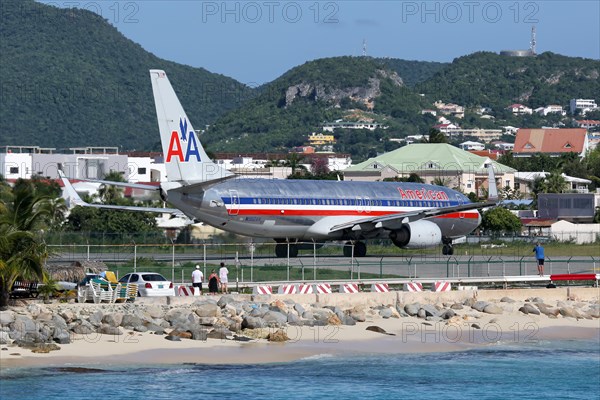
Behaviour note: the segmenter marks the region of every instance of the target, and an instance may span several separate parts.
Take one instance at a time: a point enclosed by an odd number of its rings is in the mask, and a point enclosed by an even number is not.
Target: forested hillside
[[[154,68],[165,69],[196,128],[200,129],[224,113],[237,107],[252,94],[251,90],[233,79],[198,68],[194,68],[160,59],[125,37],[106,21],[92,12],[76,9],[61,9],[27,0],[3,0],[0,30],[0,69],[1,73],[0,114],[0,145],[34,145],[64,148],[71,146],[120,146],[124,149],[142,149],[155,148],[158,141],[157,125],[148,70]]]

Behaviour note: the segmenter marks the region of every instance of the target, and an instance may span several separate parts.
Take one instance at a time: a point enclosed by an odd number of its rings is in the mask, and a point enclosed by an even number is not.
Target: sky
[[[112,0],[67,0],[43,2],[63,7],[84,8],[101,15],[127,37],[159,57],[229,76],[251,86],[259,85],[273,80],[292,68],[314,59],[344,55],[361,56],[366,42],[366,54],[375,57],[388,57],[412,60],[450,62],[455,58],[478,51],[499,51],[507,49],[529,49],[532,25],[537,29],[537,53],[548,51],[570,56],[600,59],[600,1],[513,1],[255,1],[146,0],[142,1]]]

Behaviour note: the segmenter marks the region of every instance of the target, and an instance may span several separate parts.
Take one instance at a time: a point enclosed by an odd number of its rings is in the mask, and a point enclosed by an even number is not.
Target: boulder
[[[505,296],[500,299],[500,302],[512,303],[516,303],[514,302],[516,301],[510,298]]]
[[[99,332],[103,334],[110,335],[123,335],[123,331],[118,327],[114,327],[107,324],[103,324],[99,329]]]
[[[55,331],[52,338],[53,341],[59,344],[69,344],[71,341],[70,335],[68,331],[60,329],[61,330],[55,330]]]
[[[542,314],[549,316],[557,316],[560,312],[558,308],[553,308],[549,306],[542,303],[535,304]]]
[[[148,330],[148,328],[146,326],[142,325],[138,325],[134,327],[133,326],[133,330],[137,332],[147,332]]]
[[[82,335],[87,335],[92,333],[95,332],[96,328],[91,324],[87,321],[82,321],[81,323],[77,325],[72,329],[74,333]]]
[[[109,325],[109,326],[116,327],[120,326],[123,319],[123,314],[118,312],[114,312],[116,313],[109,313],[104,315],[102,319],[102,322]]]
[[[66,309],[67,310],[63,310],[59,315],[68,323],[74,320],[75,319],[75,315],[72,310]]]
[[[312,311],[313,314],[315,319],[318,320],[322,321],[326,321],[328,320],[330,316],[334,315],[333,311],[329,309],[325,308],[314,308]]]
[[[490,303],[483,301],[475,301],[470,307],[480,312],[484,312],[483,311]]]
[[[29,316],[25,315],[16,315],[14,321],[9,325],[12,331],[16,331],[25,333],[26,332],[32,332],[37,331],[38,327],[35,321],[32,320]]]
[[[417,313],[418,314],[416,314],[418,318],[423,318],[424,320],[427,316],[426,311],[422,308],[420,308]]]
[[[301,304],[297,303],[295,303],[293,307],[296,312],[298,312],[298,315],[304,315],[302,314],[306,311],[305,309]]]
[[[306,320],[314,320],[314,316],[312,312],[310,311],[306,311],[302,314],[302,318]]]
[[[366,320],[366,314],[363,312],[356,311],[352,311],[350,314],[350,317],[354,320],[358,322],[365,322]]]
[[[192,334],[191,332],[186,330],[186,331],[178,329],[174,329],[176,330],[171,331],[168,336],[176,336],[185,339],[190,339],[192,338]]]
[[[10,344],[12,343],[12,339],[10,339],[8,332],[0,331],[0,345],[5,345]]]
[[[139,326],[143,324],[143,320],[137,315],[131,314],[124,314],[120,325],[124,327],[134,327]]]
[[[224,340],[228,339],[228,337],[232,337],[233,333],[226,328],[221,327],[217,327],[207,334],[207,338],[215,339]]]
[[[247,316],[243,318],[242,325],[242,329],[256,329],[263,328],[267,326],[266,322],[261,318],[259,317]]]
[[[349,315],[345,315],[343,319],[342,320],[342,324],[344,325],[351,326],[356,325],[356,320],[352,317]]]
[[[385,308],[380,310],[379,314],[382,318],[387,319],[391,317],[392,317],[392,310],[389,308]]]
[[[88,320],[93,326],[97,327],[101,326],[103,317],[103,313],[101,310],[97,310],[97,311],[93,313],[89,316]]]
[[[157,306],[153,305],[155,306],[147,306],[145,310],[145,311],[150,317],[154,319],[163,317],[164,313],[161,307]]]
[[[264,315],[263,319],[266,324],[271,327],[282,327],[286,325],[288,319],[287,315],[284,314],[280,312],[274,311],[269,311]]]
[[[445,320],[448,320],[456,316],[456,313],[451,309],[447,309],[440,314],[440,317]]]
[[[166,340],[173,341],[181,341],[181,337],[177,336],[173,336],[169,335],[165,337]]]
[[[165,314],[164,318],[165,320],[170,322],[172,325],[176,323],[176,321],[180,321],[179,324],[182,321],[190,321],[189,317],[192,313],[192,311],[188,309],[180,308],[175,308],[170,310]]]
[[[429,304],[426,304],[421,306],[421,309],[425,311],[425,317],[434,316],[439,316],[440,313],[438,309],[434,306]]]
[[[472,307],[476,302],[477,301],[473,298],[468,298],[464,300],[462,304],[465,306]]]
[[[15,318],[15,314],[13,311],[9,310],[3,310],[5,311],[0,311],[0,326],[7,326],[14,322]]]
[[[488,304],[483,310],[484,313],[491,314],[501,314],[503,313],[503,309],[497,305],[495,304]]]
[[[287,323],[292,326],[302,326],[302,321],[300,317],[294,312],[289,312],[287,315]]]
[[[564,317],[579,319],[584,318],[575,308],[569,307],[560,307],[559,310],[560,314]]]
[[[455,304],[452,304],[450,308],[454,310],[462,310],[464,308],[462,304],[458,303],[453,303]]]
[[[193,340],[206,341],[208,337],[208,330],[204,329],[193,329],[191,332],[191,339]]]
[[[217,305],[222,308],[231,303],[235,302],[235,300],[233,296],[229,295],[224,295],[217,301]]]
[[[327,319],[327,324],[330,325],[341,325],[342,323],[342,322],[338,316],[334,314]]]
[[[416,316],[420,309],[421,309],[421,305],[417,303],[412,303],[414,304],[406,304],[404,307],[404,311],[410,316]]]
[[[540,315],[540,311],[530,303],[526,303],[518,310],[525,314],[529,314]]]

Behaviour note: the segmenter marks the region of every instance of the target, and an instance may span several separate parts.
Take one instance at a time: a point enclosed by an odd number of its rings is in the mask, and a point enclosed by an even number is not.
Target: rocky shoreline
[[[563,320],[566,326],[576,324],[581,320],[598,320],[600,316],[600,304],[597,297],[581,300],[575,296],[563,299],[547,291],[551,295],[546,300],[537,295],[518,300],[506,295],[499,299],[479,300],[475,292],[460,300],[455,296],[439,296],[423,295],[420,302],[399,295],[377,303],[374,296],[368,301],[340,302],[336,296],[331,297],[338,305],[321,302],[301,302],[298,296],[291,298],[279,295],[254,297],[230,295],[218,297],[201,297],[190,299],[190,304],[142,304],[138,303],[106,304],[44,304],[36,302],[0,312],[0,356],[8,351],[8,346],[29,349],[35,353],[46,353],[71,343],[75,337],[95,336],[99,334],[120,336],[146,332],[161,336],[170,341],[192,340],[209,341],[213,339],[242,342],[256,340],[283,342],[289,340],[286,332],[289,327],[352,326],[365,323],[365,328],[374,332],[389,333],[373,324],[380,320],[392,319],[418,321],[425,326],[435,324],[467,326],[472,329],[480,329],[480,324],[490,322],[489,317],[504,317],[509,321],[526,315],[553,320]]]

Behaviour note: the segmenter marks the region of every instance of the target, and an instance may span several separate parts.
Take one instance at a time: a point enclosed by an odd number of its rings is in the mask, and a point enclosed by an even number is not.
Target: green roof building
[[[412,173],[416,173],[425,183],[442,185],[459,190],[467,194],[473,192],[481,196],[485,196],[488,185],[488,174],[487,167],[488,163],[493,163],[498,188],[509,187],[514,190],[514,174],[516,170],[495,161],[488,157],[483,157],[460,149],[451,145],[434,143],[430,144],[411,144],[368,160],[344,170],[344,180],[371,181],[383,180],[387,178],[406,178]]]

